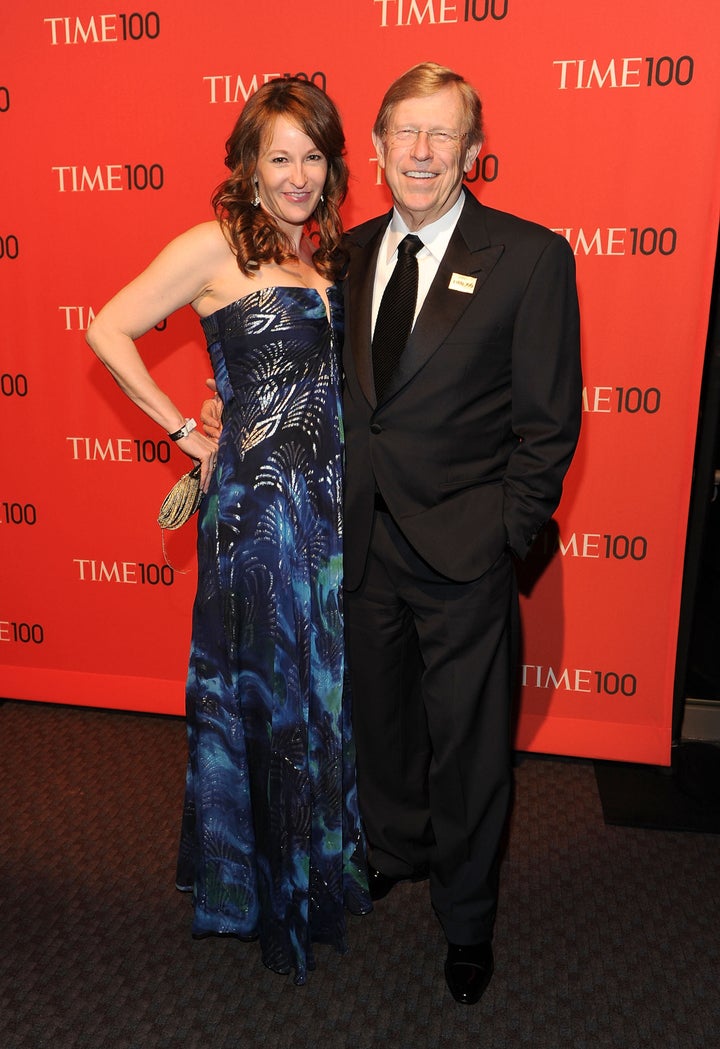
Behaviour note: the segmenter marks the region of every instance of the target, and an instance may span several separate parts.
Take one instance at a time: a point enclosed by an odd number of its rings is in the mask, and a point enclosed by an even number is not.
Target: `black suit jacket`
[[[465,206],[397,369],[379,405],[374,394],[371,352],[371,305],[377,254],[390,213],[367,222],[347,234],[350,262],[346,287],[348,315],[344,350],[346,466],[345,521],[345,587],[355,589],[362,579],[371,534],[375,488],[381,492],[396,522],[411,545],[436,571],[457,582],[482,576],[508,545],[523,558],[537,533],[555,510],[580,431],[581,397],[578,308],[573,254],[564,238],[540,226],[484,206],[465,190]],[[476,279],[472,293],[449,288],[454,273]]]

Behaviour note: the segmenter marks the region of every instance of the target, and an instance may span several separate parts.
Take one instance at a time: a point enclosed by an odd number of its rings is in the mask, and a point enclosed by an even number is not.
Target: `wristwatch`
[[[173,441],[177,441],[189,435],[197,426],[197,424],[195,420],[191,418],[186,418],[183,427],[172,433],[168,433],[168,437]]]

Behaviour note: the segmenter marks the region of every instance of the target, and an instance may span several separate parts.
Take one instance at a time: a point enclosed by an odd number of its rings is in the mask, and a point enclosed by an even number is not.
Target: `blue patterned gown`
[[[223,933],[260,941],[264,964],[282,974],[293,970],[298,984],[314,966],[312,942],[322,942],[346,951],[344,907],[357,914],[370,910],[356,792],[347,677],[344,661],[342,598],[342,483],[343,447],[339,363],[343,323],[341,291],[330,286],[331,323],[322,296],[314,289],[291,287],[260,288],[202,320],[218,389],[225,406],[217,467],[198,519],[198,573],[187,694],[189,754],[177,887],[193,892],[195,935]]]

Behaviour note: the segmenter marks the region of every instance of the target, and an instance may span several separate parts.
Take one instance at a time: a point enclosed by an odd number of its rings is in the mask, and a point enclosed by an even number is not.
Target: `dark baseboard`
[[[713,833],[720,833],[720,746],[707,742],[683,741],[673,749],[672,764],[670,768],[599,761],[594,762],[596,779],[606,824],[653,829]]]

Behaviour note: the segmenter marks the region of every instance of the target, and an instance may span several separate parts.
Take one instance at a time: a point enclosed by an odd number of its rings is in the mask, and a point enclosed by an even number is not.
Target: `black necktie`
[[[383,294],[376,321],[372,344],[373,370],[376,394],[379,400],[398,362],[407,342],[412,326],[417,298],[418,276],[417,252],[423,247],[423,242],[416,236],[411,234],[404,237],[398,247],[398,259]]]

